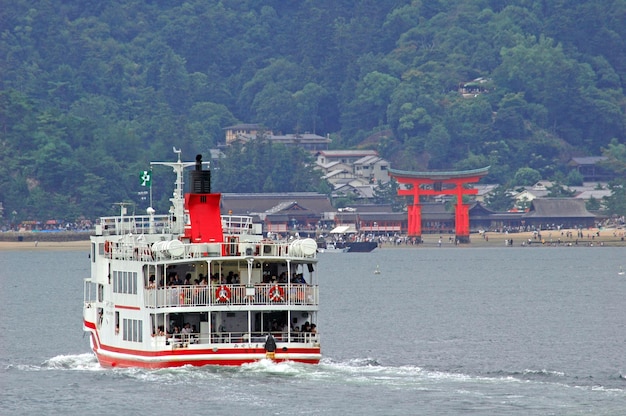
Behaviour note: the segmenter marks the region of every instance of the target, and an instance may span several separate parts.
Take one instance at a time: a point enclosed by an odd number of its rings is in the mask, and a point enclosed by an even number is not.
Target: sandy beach
[[[605,246],[626,246],[625,236],[626,231],[622,229],[593,229],[584,230],[582,238],[577,236],[578,230],[546,230],[541,233],[542,241],[536,238],[533,232],[509,233],[487,232],[484,236],[480,234],[471,234],[471,243],[459,245],[461,247],[473,248],[507,246],[506,240],[512,240],[515,248],[527,244],[530,238],[530,247],[548,247],[560,245],[572,245],[600,247]],[[0,241],[0,251],[33,250],[81,250],[88,251],[90,243],[88,239],[69,241]],[[402,244],[398,245],[386,243],[381,245],[381,249],[407,247],[423,247],[438,246],[440,236],[436,234],[424,234],[422,244],[414,246]],[[441,234],[442,247],[456,247],[448,234]]]
[[[535,238],[534,232],[509,233],[487,232],[483,235],[479,234],[471,234],[469,244],[463,244],[459,247],[496,247],[500,246],[504,247],[508,245],[505,241],[508,240],[513,242],[512,247],[528,246],[530,240],[530,247],[547,247],[568,245],[589,246],[599,247],[604,246],[622,246],[626,247],[626,243],[625,239],[626,231],[622,229],[603,229],[593,228],[591,229],[584,229],[582,237],[578,237],[578,230],[574,229],[552,230],[545,230],[541,232],[541,239]],[[423,242],[420,246],[438,246],[440,236],[442,242],[441,247],[455,247],[453,239],[451,243],[449,234],[426,234],[422,236]],[[384,244],[381,248],[400,247],[406,247],[406,245],[398,245]]]
[[[61,241],[57,242],[49,241],[24,241],[18,242],[0,241],[0,251],[38,250],[79,250],[88,251],[90,244],[89,240],[80,240],[78,241]]]

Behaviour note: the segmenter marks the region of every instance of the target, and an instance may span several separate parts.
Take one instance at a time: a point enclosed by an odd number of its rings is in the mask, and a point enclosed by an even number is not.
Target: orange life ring
[[[275,302],[279,302],[284,300],[284,292],[283,288],[277,285],[275,285],[270,288],[268,293],[270,301]]]
[[[224,285],[222,285],[217,288],[215,292],[216,300],[219,302],[228,302],[230,299],[231,295],[231,291],[229,287]]]
[[[104,249],[105,253],[110,253],[111,249],[111,242],[107,240],[104,244]]]

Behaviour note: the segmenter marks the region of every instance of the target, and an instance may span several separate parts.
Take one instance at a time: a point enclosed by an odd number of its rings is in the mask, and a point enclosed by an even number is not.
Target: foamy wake
[[[98,363],[94,354],[88,353],[72,355],[59,355],[44,361],[41,367],[44,369],[55,369],[91,371],[99,371],[103,369]]]

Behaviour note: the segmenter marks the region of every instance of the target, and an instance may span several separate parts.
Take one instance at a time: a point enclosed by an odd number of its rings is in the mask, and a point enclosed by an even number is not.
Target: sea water
[[[89,349],[89,339],[82,332],[83,279],[89,275],[88,251],[22,251],[0,252],[0,415],[62,414],[67,415],[182,415],[186,414],[251,415],[618,415],[626,414],[626,276],[617,273],[626,262],[623,248],[595,247],[517,247],[483,248],[447,247],[378,249],[370,253],[322,253],[316,269],[320,285],[321,307],[318,325],[324,359],[318,366],[264,361],[240,367],[189,367],[159,370],[101,369]]]

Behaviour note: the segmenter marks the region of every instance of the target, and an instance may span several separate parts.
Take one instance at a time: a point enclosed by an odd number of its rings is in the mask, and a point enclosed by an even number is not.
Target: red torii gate
[[[388,171],[390,176],[396,179],[398,183],[410,185],[410,189],[398,189],[398,196],[413,196],[413,204],[408,207],[408,236],[421,238],[422,232],[420,196],[453,195],[457,197],[457,202],[455,212],[455,227],[457,240],[462,243],[468,243],[470,235],[469,218],[469,205],[463,203],[463,195],[476,195],[479,190],[466,188],[462,185],[477,182],[488,173],[490,166],[481,169],[451,172],[419,172],[390,169]]]

